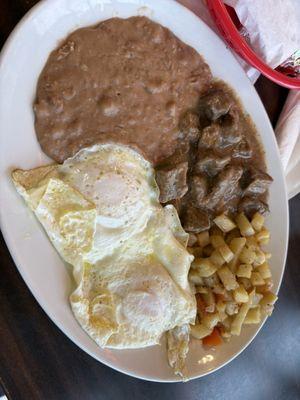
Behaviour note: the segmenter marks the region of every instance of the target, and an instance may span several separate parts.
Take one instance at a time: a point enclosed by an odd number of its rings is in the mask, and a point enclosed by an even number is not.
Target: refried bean
[[[180,135],[179,121],[183,113],[196,107],[200,96],[208,87],[212,78],[209,67],[195,50],[181,41],[167,29],[145,17],[132,17],[127,19],[113,18],[105,21],[95,26],[79,29],[70,34],[59,47],[51,53],[39,79],[34,107],[37,138],[44,152],[57,162],[62,162],[82,148],[101,142],[109,141],[131,145],[138,148],[149,161],[156,165],[174,152],[177,146]]]

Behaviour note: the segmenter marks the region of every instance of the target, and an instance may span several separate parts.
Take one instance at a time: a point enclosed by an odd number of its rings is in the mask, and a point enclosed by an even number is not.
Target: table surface
[[[252,344],[236,359],[224,368],[209,376],[183,384],[163,384],[147,382],[128,377],[109,368],[96,361],[73,344],[50,320],[34,299],[18,272],[1,235],[0,238],[0,268],[1,272],[0,285],[0,383],[9,399],[36,400],[123,399],[183,399],[187,400],[202,399],[256,399],[289,400],[300,399],[300,258],[300,195],[290,201],[290,237],[287,264],[278,302],[273,314]],[[33,0],[1,0],[0,21],[0,48],[18,20],[37,2]],[[286,98],[287,91],[260,77],[255,86],[266,108],[272,123],[275,124]]]

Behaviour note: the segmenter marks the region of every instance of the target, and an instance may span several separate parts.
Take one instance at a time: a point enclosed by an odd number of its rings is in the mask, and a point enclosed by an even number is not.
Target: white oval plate
[[[50,162],[37,143],[34,128],[34,117],[32,109],[37,80],[51,50],[55,48],[61,39],[77,28],[93,24],[114,16],[127,17],[134,15],[145,15],[169,28],[182,40],[193,47],[204,56],[215,76],[223,79],[231,85],[239,95],[246,109],[253,119],[261,136],[266,153],[268,170],[274,179],[270,192],[270,207],[271,213],[267,223],[272,235],[270,250],[273,254],[272,269],[276,292],[279,288],[285,263],[288,233],[288,211],[285,185],[278,152],[272,128],[257,93],[234,57],[221,40],[198,18],[191,12],[174,1],[170,0],[53,0],[41,2],[30,11],[18,25],[8,40],[1,54],[0,69],[0,174],[1,228],[10,251],[23,278],[40,305],[60,329],[75,343],[93,357],[112,368],[136,377],[153,381],[170,382],[179,380],[168,366],[164,345],[138,350],[113,351],[100,349],[80,327],[72,314],[68,300],[73,284],[71,276],[47,238],[42,228],[17,194],[10,180],[10,172],[14,167],[31,168]],[[229,362],[249,344],[261,327],[254,326],[243,329],[242,334],[215,350],[204,350],[199,342],[192,342],[188,358],[188,367],[191,378],[200,377],[217,369]]]

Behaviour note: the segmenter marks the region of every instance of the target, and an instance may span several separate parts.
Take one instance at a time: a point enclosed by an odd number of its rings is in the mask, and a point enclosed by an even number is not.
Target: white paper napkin
[[[223,0],[227,4],[233,6],[242,24],[246,29],[249,34],[248,37],[252,47],[257,53],[261,57],[273,68],[278,66],[295,52],[300,49],[300,0]],[[300,91],[290,91],[285,105],[282,111],[275,130],[283,167],[285,172],[288,195],[291,198],[300,192]],[[219,35],[220,34],[206,6],[205,0],[179,0],[179,2],[189,8],[196,14]],[[259,71],[249,65],[237,55],[234,54],[244,69],[252,83],[255,83],[259,75]]]

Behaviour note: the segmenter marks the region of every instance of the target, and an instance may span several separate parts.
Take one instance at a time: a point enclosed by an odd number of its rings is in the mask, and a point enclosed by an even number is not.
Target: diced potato
[[[216,266],[211,262],[209,258],[196,258],[192,263],[191,267],[194,269],[196,269],[201,277],[208,277],[212,275],[217,270],[217,266]]]
[[[237,238],[241,237],[240,236],[240,232],[238,228],[235,228],[235,229],[229,232],[226,236],[226,242],[229,243],[230,243],[232,239]]]
[[[268,292],[264,294],[263,297],[260,302],[261,309],[262,313],[268,315],[269,317],[272,313],[274,308],[274,304],[277,300],[278,299],[277,296],[270,292]]]
[[[256,251],[258,248],[259,250],[259,246],[255,236],[249,236],[251,237],[247,237],[246,244],[249,249]]]
[[[237,303],[244,303],[248,302],[249,298],[249,296],[247,292],[243,286],[241,284],[238,288],[233,291],[233,295],[234,299]]]
[[[256,234],[256,240],[261,244],[268,244],[270,237],[270,232],[265,228],[264,227],[261,231]]]
[[[248,219],[245,215],[244,213],[240,213],[236,218],[236,222],[240,230],[241,234],[241,235],[246,237],[251,236],[255,234],[255,232],[251,224]]]
[[[197,339],[201,339],[211,334],[212,330],[205,325],[201,323],[202,324],[190,325],[191,331],[190,329],[191,336],[192,336]]]
[[[209,245],[204,247],[203,250],[203,256],[208,257],[211,255],[214,250],[213,246],[210,243]]]
[[[198,244],[202,247],[204,247],[210,244],[210,238],[209,233],[208,231],[204,231],[198,234],[197,233],[197,238]]]
[[[223,266],[225,267],[222,267],[217,271],[218,275],[224,286],[226,290],[233,290],[237,288],[238,287],[238,283],[236,280],[235,276],[230,270],[227,266]]]
[[[244,247],[241,252],[239,256],[239,260],[244,264],[253,264],[254,261],[256,256],[256,253],[252,250],[246,247]]]
[[[202,318],[201,323],[208,327],[206,328],[212,329],[217,325],[220,320],[219,315],[218,313],[210,313],[212,314],[207,314]]]
[[[259,304],[262,306],[265,306],[269,304],[273,304],[277,301],[278,297],[274,294],[272,292],[268,292],[264,294],[262,299],[261,299]]]
[[[260,213],[256,212],[252,218],[251,223],[256,232],[262,231],[261,230],[264,224],[265,219]]]
[[[226,302],[221,300],[218,300],[216,304],[216,309],[219,314],[220,320],[221,321],[223,321],[226,317],[227,319],[226,311],[225,313],[226,306]]]
[[[234,253],[232,252],[227,244],[224,245],[219,247],[218,250],[219,252],[227,263],[229,263],[234,257]]]
[[[200,285],[199,286],[203,285],[203,279],[200,275],[198,271],[194,269],[190,269],[188,277],[190,282],[191,282],[196,285]]]
[[[221,246],[226,245],[225,241],[223,237],[219,235],[211,235],[210,238],[211,243],[214,248],[215,249],[219,248]]]
[[[263,295],[259,293],[256,292],[253,296],[252,301],[251,307],[249,308],[254,308],[258,306],[260,302],[263,297]]]
[[[248,291],[252,288],[252,284],[250,280],[251,279],[245,278],[238,278],[238,283],[240,284]]]
[[[234,238],[230,241],[229,246],[231,250],[234,254],[239,255],[242,250],[244,247],[246,243],[246,238],[242,237],[236,237],[238,238]]]
[[[256,249],[255,255],[256,253],[255,259],[253,263],[253,266],[256,267],[262,264],[266,261],[265,255],[263,251],[258,249],[257,251]]]
[[[226,307],[225,309],[226,313],[230,316],[237,314],[239,310],[239,306],[238,303],[237,303],[233,301],[229,301],[226,303]]]
[[[195,289],[195,293],[198,293],[203,294],[208,293],[208,288],[204,286],[199,286],[197,285]]]
[[[264,285],[265,283],[264,279],[262,277],[258,271],[253,271],[251,275],[251,277],[250,279],[253,286],[257,286]]]
[[[202,248],[198,246],[199,247],[189,247],[188,250],[190,254],[194,255],[194,257],[199,258],[197,257],[201,257],[203,256],[203,252]]]
[[[253,267],[249,264],[240,264],[237,269],[236,274],[238,277],[247,278],[251,278],[252,268]]]
[[[213,309],[215,306],[215,298],[213,293],[211,289],[209,288],[205,288],[207,289],[206,293],[203,294],[202,297],[207,307],[208,306],[214,306]]]
[[[224,214],[218,216],[213,220],[216,225],[224,232],[226,233],[232,230],[236,227],[235,223],[226,215]]]
[[[239,259],[238,256],[234,255],[233,259],[228,263],[227,264],[228,268],[235,274],[239,263]]]
[[[264,280],[270,278],[271,278],[271,273],[269,265],[267,262],[262,263],[264,264],[259,265],[256,269],[260,274]]]
[[[218,266],[218,267],[222,266],[225,262],[224,258],[223,258],[218,249],[215,249],[212,253],[210,257],[210,259],[214,265]]]
[[[209,288],[213,288],[216,285],[220,283],[220,281],[218,277],[217,273],[215,273],[211,275],[211,276],[203,278],[204,284],[205,286]]]
[[[256,324],[260,322],[261,320],[261,314],[260,307],[254,307],[256,308],[249,309],[249,310],[245,318],[244,323],[245,324]]]
[[[240,335],[242,325],[250,308],[252,302],[252,298],[255,292],[253,290],[249,295],[249,299],[247,303],[243,303],[239,310],[238,314],[234,317],[231,326],[231,331],[230,331],[232,335]]]

